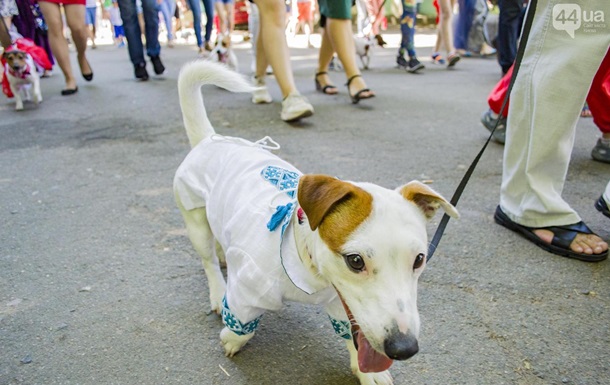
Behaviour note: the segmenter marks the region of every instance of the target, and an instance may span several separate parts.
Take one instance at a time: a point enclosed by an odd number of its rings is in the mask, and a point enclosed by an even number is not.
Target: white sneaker
[[[261,78],[253,77],[253,84],[259,88],[252,93],[252,103],[256,104],[272,103],[272,98],[267,89],[264,78],[265,77]]]
[[[281,119],[287,122],[295,121],[313,115],[314,111],[313,107],[308,101],[305,97],[299,94],[292,94],[283,99],[282,104]]]

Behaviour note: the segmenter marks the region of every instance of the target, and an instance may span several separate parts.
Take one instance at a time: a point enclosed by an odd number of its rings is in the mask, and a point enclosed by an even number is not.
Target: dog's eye
[[[414,262],[413,267],[414,270],[420,268],[423,264],[425,260],[425,257],[423,253],[419,253],[421,254],[418,254]]]
[[[349,254],[344,257],[347,264],[352,270],[356,272],[360,272],[364,270],[365,268],[365,264],[364,260],[361,255],[357,254]]]

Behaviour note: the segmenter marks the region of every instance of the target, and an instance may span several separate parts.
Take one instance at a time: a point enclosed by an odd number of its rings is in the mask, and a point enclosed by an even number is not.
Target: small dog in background
[[[373,47],[374,47],[376,43],[375,39],[368,36],[354,36],[356,52],[361,62],[364,70],[369,69],[370,60],[372,56],[373,51]]]
[[[210,60],[215,61],[222,63],[226,65],[230,68],[236,71],[238,70],[238,61],[236,56],[232,48],[232,43],[230,34],[224,35],[222,34],[218,36],[217,42],[213,49],[209,55]]]
[[[37,105],[42,101],[42,97],[40,87],[40,78],[31,55],[23,51],[17,50],[4,51],[3,57],[5,61],[5,75],[7,79],[12,93],[16,101],[16,110],[24,110],[23,101],[33,100]]]

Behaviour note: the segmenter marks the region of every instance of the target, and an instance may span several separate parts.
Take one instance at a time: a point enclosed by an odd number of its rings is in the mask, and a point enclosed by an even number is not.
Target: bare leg
[[[88,28],[85,22],[84,14],[82,5],[70,4],[72,5],[64,5],[64,10],[66,17],[67,24],[71,31],[72,38],[77,51],[77,58],[82,75],[88,75],[93,73],[85,55],[87,44]]]
[[[352,80],[349,86],[349,91],[352,96],[360,90],[366,88],[366,84],[360,75],[360,71],[356,61],[356,54],[351,25],[351,20],[345,19],[329,19],[327,21],[327,26],[328,32],[332,45],[343,65],[347,78]],[[361,93],[362,98],[372,97],[375,94],[371,91]]]
[[[63,23],[60,10],[60,6],[57,4],[44,1],[39,1],[39,5],[48,26],[48,35],[51,48],[57,62],[65,77],[66,89],[76,89],[76,80],[74,77],[70,61],[68,44],[63,34]]]
[[[332,59],[334,54],[334,50],[329,35],[328,28],[322,28],[321,31],[321,44],[319,52],[318,65],[316,75],[316,79],[320,84],[323,89],[326,86],[332,85],[329,78],[328,73],[327,75],[329,65]],[[327,88],[325,92],[327,94],[334,94],[338,93],[337,88]]]
[[[256,77],[264,77],[266,67],[261,66],[266,63],[260,59],[259,52],[265,55],[266,60],[271,66],[284,98],[291,94],[298,94],[294,79],[290,62],[290,58],[285,33],[285,6],[283,1],[277,0],[256,0],[255,3],[259,7],[260,15],[260,23],[259,40],[257,46],[257,66]]]
[[[455,53],[455,48],[453,44],[452,19],[452,0],[438,0],[441,12],[439,24],[439,35],[444,46],[448,54]]]

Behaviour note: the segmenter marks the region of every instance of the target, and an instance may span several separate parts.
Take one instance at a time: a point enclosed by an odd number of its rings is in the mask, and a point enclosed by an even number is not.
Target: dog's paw
[[[221,332],[220,335],[221,344],[225,350],[225,355],[228,357],[232,357],[241,350],[242,347],[254,336],[254,332],[249,334],[243,335],[238,335],[233,332],[226,327],[224,327]]]
[[[42,100],[43,100],[41,95],[39,94],[35,94],[33,100],[35,104],[38,104],[42,102]]]
[[[393,385],[393,378],[388,370],[382,372],[376,373],[363,373],[358,370],[356,374],[359,380],[361,385]]]
[[[20,111],[24,109],[23,103],[17,103],[15,109],[15,110]]]

